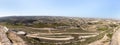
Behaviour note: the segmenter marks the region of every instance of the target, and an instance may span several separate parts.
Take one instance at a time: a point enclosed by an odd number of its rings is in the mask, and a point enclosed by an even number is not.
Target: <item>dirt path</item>
[[[89,44],[90,45],[109,45],[109,43],[105,43],[107,44],[103,43],[103,42],[107,40],[108,38],[106,33],[105,36],[101,39]]]
[[[46,37],[42,37],[38,36],[40,37],[32,35],[27,35],[27,37],[32,37],[41,39],[50,40],[57,40],[62,41],[74,39],[74,37],[70,36],[64,36],[64,38],[52,38]]]

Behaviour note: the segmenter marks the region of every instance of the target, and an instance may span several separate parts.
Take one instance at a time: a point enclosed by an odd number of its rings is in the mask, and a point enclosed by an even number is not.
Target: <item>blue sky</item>
[[[0,0],[0,16],[30,16],[28,15],[33,16],[33,15],[40,16],[63,16],[78,17],[92,17],[107,18],[120,18],[120,0]]]

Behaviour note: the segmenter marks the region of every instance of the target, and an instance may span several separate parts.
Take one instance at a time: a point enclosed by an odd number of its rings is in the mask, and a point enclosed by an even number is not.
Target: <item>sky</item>
[[[77,17],[88,17],[103,18],[120,18],[120,0],[0,0],[0,17],[7,16],[62,16]]]

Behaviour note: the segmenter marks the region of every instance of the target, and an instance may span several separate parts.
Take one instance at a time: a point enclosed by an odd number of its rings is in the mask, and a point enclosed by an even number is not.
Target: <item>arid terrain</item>
[[[120,30],[119,28],[120,22],[119,20],[111,19],[94,18],[87,18],[71,17],[54,16],[12,16],[8,17],[1,17],[0,19],[0,23],[1,27],[0,32],[3,32],[0,35],[0,39],[3,39],[3,38],[7,40],[7,43],[9,43],[11,45],[120,45],[119,39],[120,39],[119,37],[120,33],[119,35]],[[2,45],[2,41],[0,40],[0,45]],[[3,27],[7,27],[7,30],[6,28],[4,29]],[[7,38],[4,38],[5,36]],[[6,30],[8,31],[3,31]],[[8,44],[4,44],[7,45],[8,45]],[[4,37],[2,37],[3,35]]]

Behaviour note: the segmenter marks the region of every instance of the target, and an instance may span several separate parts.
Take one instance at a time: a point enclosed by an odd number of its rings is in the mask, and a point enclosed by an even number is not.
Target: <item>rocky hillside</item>
[[[7,22],[8,24],[19,25],[29,26],[42,27],[49,27],[62,26],[78,26],[83,24],[87,22],[87,20],[83,20],[82,18],[68,17],[61,17],[53,16],[55,17],[47,16],[13,16],[9,17],[6,17],[0,18],[0,22]]]
[[[0,45],[27,45],[25,41],[18,35],[13,31],[7,30],[9,29],[4,26],[0,26]]]
[[[108,26],[118,26],[116,24],[120,23],[116,20],[108,19],[102,19],[90,18],[86,18],[72,17],[67,17],[53,16],[11,16],[9,17],[4,17],[0,18],[0,24],[10,25],[15,26],[25,26],[29,27],[42,28],[46,28],[44,27],[51,28],[56,28],[71,27],[84,28],[85,29],[86,28],[90,28],[88,27],[93,28],[98,27],[98,25],[103,27]],[[89,26],[93,25],[92,26],[92,27]],[[104,25],[101,25],[102,24]]]
[[[1,17],[0,20],[0,25],[4,25],[2,26],[0,26],[0,45],[111,45],[109,44],[113,45],[115,43],[115,39],[112,43],[113,38],[116,38],[111,36],[113,35],[119,35],[118,34],[118,33],[116,34],[115,31],[118,30],[120,24],[119,20],[107,19],[91,18],[87,18],[71,17],[54,16],[11,16],[9,17]]]

